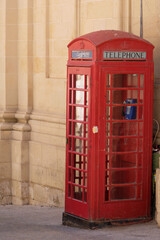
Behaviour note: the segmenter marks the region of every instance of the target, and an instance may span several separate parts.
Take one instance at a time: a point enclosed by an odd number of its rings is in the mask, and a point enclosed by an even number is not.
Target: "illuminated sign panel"
[[[142,52],[128,51],[104,51],[103,54],[103,59],[116,60],[146,60],[146,52]]]
[[[88,59],[88,58],[92,58],[92,51],[72,51],[72,58],[79,58],[77,59],[81,58]]]

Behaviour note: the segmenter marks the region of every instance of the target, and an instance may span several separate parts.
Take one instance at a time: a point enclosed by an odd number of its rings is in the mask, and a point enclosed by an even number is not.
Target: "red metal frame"
[[[65,207],[65,213],[91,221],[103,220],[112,220],[146,218],[150,218],[151,180],[152,136],[153,80],[153,47],[150,43],[131,34],[115,31],[100,31],[100,32],[88,34],[74,40],[69,45],[68,75],[67,88],[67,129],[66,133],[67,137],[66,152],[66,184]],[[135,61],[112,61],[103,59],[103,51],[114,51],[142,51],[146,52],[146,60]],[[72,58],[72,51],[92,51],[92,59],[86,58],[87,59]],[[136,118],[129,120],[122,116],[122,111],[128,107],[136,107]],[[136,102],[127,105],[124,101],[128,97],[135,98]],[[107,76],[110,77],[110,86],[107,86]],[[141,77],[144,77],[143,86],[141,86]],[[85,162],[87,158],[87,169]],[[140,117],[143,111],[143,118]],[[76,85],[78,80],[80,85]],[[128,84],[132,81],[132,86]],[[81,111],[81,117],[78,115]],[[113,80],[117,85],[113,84]],[[81,98],[81,102],[77,101]]]

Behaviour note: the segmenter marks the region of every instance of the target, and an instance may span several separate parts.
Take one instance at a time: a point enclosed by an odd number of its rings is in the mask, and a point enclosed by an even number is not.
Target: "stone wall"
[[[140,23],[140,0],[99,0],[1,0],[0,3],[0,204],[34,204],[64,206],[65,166],[65,114],[66,92],[66,79],[67,45],[74,38],[92,31],[108,29],[114,29],[126,31],[139,35]],[[160,112],[157,110],[159,105],[159,93],[160,74],[159,61],[160,49],[159,44],[160,30],[160,5],[159,0],[144,0],[144,37],[155,45],[154,57],[155,63],[155,85],[154,108],[154,117],[160,122]]]

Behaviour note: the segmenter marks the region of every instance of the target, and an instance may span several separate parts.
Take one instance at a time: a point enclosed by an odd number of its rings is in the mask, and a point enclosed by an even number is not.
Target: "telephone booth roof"
[[[151,61],[153,58],[153,50],[154,46],[149,42],[137,36],[130,33],[125,32],[116,30],[102,30],[100,31],[92,32],[81,36],[75,39],[68,44],[69,52],[69,60],[107,60],[105,59],[104,58],[104,51],[111,51],[134,52],[145,53],[145,59],[126,59],[129,60],[140,60]]]

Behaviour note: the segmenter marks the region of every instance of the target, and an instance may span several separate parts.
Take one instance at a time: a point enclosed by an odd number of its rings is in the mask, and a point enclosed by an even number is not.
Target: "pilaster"
[[[24,204],[28,204],[29,202],[29,150],[30,130],[31,130],[29,125],[26,120],[26,124],[25,122],[21,123],[19,122],[13,125],[12,138],[11,148],[12,158],[12,203],[15,204],[19,205]]]
[[[12,204],[29,204],[29,147],[30,133],[31,129],[28,123],[30,117],[30,113],[32,109],[32,54],[32,0],[17,0],[18,18],[18,62],[17,66],[18,74],[18,107],[15,116],[17,122],[13,125],[12,136],[11,150],[12,156]]]
[[[0,3],[0,65],[0,204],[9,204],[12,202],[11,193],[12,166],[11,159],[11,134],[13,125],[16,121],[15,114],[17,107],[17,0],[10,1],[6,0],[2,0]]]

